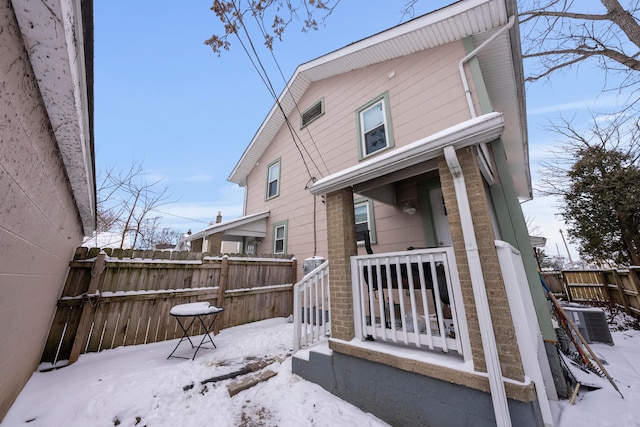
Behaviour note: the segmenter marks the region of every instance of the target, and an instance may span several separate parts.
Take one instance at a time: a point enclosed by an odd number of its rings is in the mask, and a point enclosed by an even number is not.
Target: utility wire
[[[236,31],[235,34],[254,67],[260,76],[268,90],[272,96],[278,108],[282,114],[288,129],[293,139],[293,141],[300,155],[306,170],[310,178],[314,178],[310,170],[304,155],[300,147],[301,144],[305,151],[309,154],[303,144],[297,142],[301,141],[287,117],[273,86],[261,61],[242,18],[242,17],[234,2],[233,5],[240,24],[250,45],[256,60],[260,67],[258,68],[241,37]],[[309,157],[319,173],[321,173],[313,158],[310,155]],[[227,21],[229,19],[226,14]]]
[[[310,131],[308,126],[305,126],[305,129],[313,145],[314,146],[323,165],[328,174],[330,174],[330,171],[326,164],[320,151]],[[272,48],[271,47],[270,53],[286,88],[287,82],[286,78],[283,72]],[[264,38],[266,38],[266,32],[262,23],[254,13],[254,18]],[[322,173],[312,157],[300,139],[301,144],[305,149],[311,160],[318,171],[321,177],[323,177]],[[299,108],[299,106],[291,92],[289,92],[289,96],[294,103],[296,110],[301,116],[302,114]],[[284,118],[288,121],[286,117]]]

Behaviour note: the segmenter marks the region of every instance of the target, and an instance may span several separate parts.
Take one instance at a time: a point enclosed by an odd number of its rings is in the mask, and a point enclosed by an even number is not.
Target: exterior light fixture
[[[416,213],[416,208],[412,205],[410,201],[407,201],[403,209],[403,212],[407,214],[412,215]]]

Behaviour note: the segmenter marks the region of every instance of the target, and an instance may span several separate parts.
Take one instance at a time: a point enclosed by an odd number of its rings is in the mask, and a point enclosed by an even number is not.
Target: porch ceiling
[[[504,128],[504,119],[502,113],[493,112],[466,121],[437,133],[416,141],[408,145],[363,162],[317,181],[309,189],[312,194],[325,194],[345,188],[359,186],[359,192],[389,184],[385,178],[397,172],[404,172],[403,178],[407,178],[407,173],[416,175],[425,172],[426,168],[417,168],[416,165],[431,161],[443,154],[444,147],[451,145],[457,149],[468,146],[491,142],[501,136]]]
[[[241,237],[255,237],[264,238],[266,234],[267,219],[270,213],[269,211],[259,213],[241,217],[229,221],[212,224],[203,230],[193,234],[185,239],[187,241],[194,241],[216,233],[222,233],[226,236]]]

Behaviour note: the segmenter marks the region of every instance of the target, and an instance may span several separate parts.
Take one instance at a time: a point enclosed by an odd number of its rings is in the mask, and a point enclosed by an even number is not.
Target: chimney
[[[218,213],[216,219],[216,223],[218,223],[222,222],[222,218],[221,211],[218,211]]]

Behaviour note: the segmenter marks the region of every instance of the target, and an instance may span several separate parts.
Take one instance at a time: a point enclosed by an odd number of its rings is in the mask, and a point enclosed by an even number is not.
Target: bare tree
[[[569,239],[579,244],[581,256],[590,261],[610,263],[640,265],[640,189],[637,184],[640,180],[640,125],[636,119],[617,116],[607,123],[594,119],[591,129],[587,132],[577,131],[567,119],[550,127],[563,138],[563,146],[554,154],[554,159],[543,164],[545,176],[541,185],[541,192],[546,195],[558,196],[562,201],[561,214],[568,226]]]
[[[640,8],[638,0],[628,0],[622,4],[617,0],[599,0],[602,5],[599,11],[587,11],[585,2],[570,0],[535,0],[521,8],[520,21],[524,60],[532,59],[536,61],[531,74],[527,77],[527,81],[536,81],[549,76],[559,70],[578,65],[586,60],[597,64],[604,72],[603,81],[606,86],[610,74],[623,75],[623,83],[609,89],[621,90],[631,88],[638,90],[640,63],[638,56],[640,45],[640,28],[637,17]]]
[[[338,4],[341,0],[251,0],[243,2],[242,0],[214,0],[211,9],[216,15],[222,24],[223,31],[211,37],[204,42],[218,55],[224,50],[229,50],[231,43],[228,36],[245,34],[245,20],[249,18],[254,19],[260,30],[265,45],[271,49],[275,39],[281,40],[285,29],[294,21],[302,22],[301,31],[317,30]]]
[[[107,232],[114,232],[120,235],[119,247],[122,248],[129,238],[133,248],[149,248],[154,245],[153,238],[157,236],[160,227],[159,216],[152,214],[155,210],[171,202],[167,187],[161,187],[162,178],[151,182],[147,180],[148,175],[144,172],[142,163],[136,161],[129,169],[123,172],[117,172],[112,168],[105,172],[99,181],[97,192],[97,226],[96,233]]]

